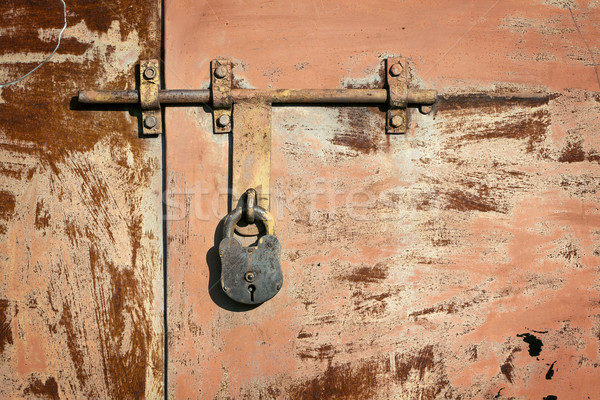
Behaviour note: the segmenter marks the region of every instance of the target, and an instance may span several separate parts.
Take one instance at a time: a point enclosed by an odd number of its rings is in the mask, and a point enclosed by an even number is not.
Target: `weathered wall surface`
[[[49,62],[20,83],[0,89],[0,398],[156,398],[162,396],[163,360],[161,184],[161,139],[138,139],[137,117],[126,110],[79,109],[72,99],[80,89],[122,89],[135,87],[135,66],[140,59],[160,56],[159,2],[122,0],[109,2],[67,1],[68,25],[58,51]],[[26,73],[52,52],[63,24],[63,7],[60,1],[3,0],[0,27],[0,83],[11,81]]]
[[[167,110],[168,264],[169,394],[171,398],[247,398],[550,399],[597,398],[600,391],[600,298],[598,276],[600,261],[600,138],[599,68],[600,4],[594,1],[465,1],[448,3],[433,1],[280,1],[264,2],[172,0],[166,3],[166,75],[169,88],[196,88],[208,85],[210,58],[231,57],[239,84],[259,88],[335,88],[345,86],[381,87],[381,61],[387,54],[409,56],[414,85],[438,90],[443,96],[432,115],[412,114],[410,133],[403,136],[385,136],[383,111],[370,108],[281,107],[273,110],[272,185],[281,198],[272,204],[283,249],[284,288],[273,300],[246,312],[227,302],[218,284],[217,225],[227,211],[226,193],[229,137],[213,135],[210,114],[201,108],[180,108]],[[505,94],[515,90],[540,94],[536,100],[493,100],[480,93]]]

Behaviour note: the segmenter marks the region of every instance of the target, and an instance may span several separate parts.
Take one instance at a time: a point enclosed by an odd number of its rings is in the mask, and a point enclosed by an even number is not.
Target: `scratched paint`
[[[166,3],[166,85],[171,88],[207,87],[210,58],[230,57],[237,79],[247,87],[302,88],[380,87],[383,57],[400,54],[409,58],[414,86],[437,89],[442,95],[431,116],[412,111],[409,134],[386,137],[383,111],[375,108],[279,107],[272,112],[272,209],[283,248],[284,285],[277,297],[255,309],[243,310],[228,302],[218,286],[219,221],[227,211],[229,137],[212,134],[210,116],[205,109],[167,109],[168,270],[169,398],[336,398],[340,399],[597,398],[600,383],[598,266],[600,258],[599,150],[600,106],[596,66],[599,9],[595,2],[531,1],[527,2],[467,1],[444,5],[434,1],[371,2],[311,1],[252,3],[173,0]],[[517,90],[540,94],[536,100],[491,100],[486,94],[505,96]]]
[[[138,139],[136,112],[126,109],[82,109],[72,99],[80,88],[126,88],[135,86],[135,65],[141,57],[159,56],[159,34],[158,2],[115,1],[109,3],[67,2],[68,27],[57,52],[51,60],[18,84],[0,90],[0,398],[160,398],[163,391],[163,330],[161,194],[161,140]],[[60,2],[9,0],[2,4],[3,19],[0,23],[0,82],[18,78],[46,57],[54,47],[62,24],[62,6]]]

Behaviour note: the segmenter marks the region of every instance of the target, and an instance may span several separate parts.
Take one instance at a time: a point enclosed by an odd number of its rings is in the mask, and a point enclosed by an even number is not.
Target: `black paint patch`
[[[546,381],[547,380],[551,380],[554,374],[554,370],[553,368],[556,362],[555,360],[550,366],[545,376]]]
[[[500,399],[501,397],[501,391],[505,388],[503,387],[499,389],[497,395],[493,398],[496,399]]]
[[[549,395],[545,397],[544,396],[543,400],[556,400],[558,399],[557,396],[553,395]]]
[[[541,349],[543,346],[543,342],[534,335],[528,333],[524,333],[522,334],[517,334],[517,337],[522,337],[524,341],[524,342],[528,343],[529,347],[528,352],[531,357],[537,357],[541,353]]]

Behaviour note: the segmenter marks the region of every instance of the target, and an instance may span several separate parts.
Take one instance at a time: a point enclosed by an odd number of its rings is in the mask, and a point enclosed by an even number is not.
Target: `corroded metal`
[[[211,60],[211,95],[213,111],[213,125],[214,133],[229,133],[232,129],[231,116],[232,118],[232,105],[233,103],[231,95],[232,81],[232,64],[229,60],[219,59]]]
[[[400,47],[408,58],[412,81],[439,90],[435,119],[412,111],[409,131],[415,125],[415,136],[393,137],[381,135],[385,110],[362,107],[272,109],[272,211],[283,246],[282,256],[285,284],[274,299],[249,312],[237,312],[211,273],[219,260],[213,231],[223,215],[200,219],[193,205],[200,202],[197,193],[187,210],[183,196],[166,223],[172,239],[168,241],[169,395],[173,398],[397,399],[594,399],[600,391],[598,292],[599,239],[600,113],[594,64],[582,38],[597,50],[597,2],[529,1],[510,8],[495,0],[427,3],[419,0],[307,1],[244,2],[225,0],[207,11],[206,2],[166,1],[168,88],[197,76],[196,66],[187,60],[208,60],[225,50],[246,66],[242,77],[257,88],[331,88],[385,81],[385,71],[372,67],[384,55]],[[228,179],[213,179],[221,174],[229,153],[207,131],[211,116],[168,109],[169,144],[166,149],[170,190],[186,194],[198,176],[207,177],[202,190],[225,192]],[[191,149],[202,149],[201,160],[187,156]],[[568,3],[580,28],[581,37],[569,17]],[[545,95],[533,100],[536,88],[559,97]],[[205,290],[214,285],[210,299]]]
[[[388,58],[386,61],[386,73],[387,79],[389,108],[388,108],[386,120],[386,132],[389,134],[405,133],[407,124],[408,113],[406,112],[406,108],[409,102],[408,95],[407,69],[406,62],[403,58],[396,58]]]
[[[141,62],[140,67],[140,85],[139,96],[142,113],[142,133],[146,135],[154,135],[162,133],[162,123],[161,110],[159,96],[160,83],[159,64],[158,60],[146,60]]]
[[[161,104],[211,104],[213,109],[213,129],[215,133],[227,133],[232,131],[234,122],[232,118],[232,107],[234,103],[249,102],[258,102],[267,104],[388,104],[387,133],[403,133],[406,129],[407,114],[405,109],[409,104],[415,106],[426,106],[434,104],[436,100],[436,90],[407,89],[407,74],[404,60],[400,58],[387,59],[387,89],[257,89],[232,89],[233,77],[231,61],[224,59],[211,60],[211,88],[206,90],[159,90],[157,86],[148,85],[158,79],[157,70],[147,64],[142,65],[141,74],[140,98],[136,91],[79,91],[78,101],[85,104],[134,104],[139,100],[142,104],[142,109],[150,109],[147,103],[151,100],[151,106],[155,107]],[[396,116],[395,122],[399,120],[401,113],[402,121],[398,127],[391,123],[391,119]],[[147,75],[145,71],[154,71]]]
[[[126,112],[113,112],[102,106],[93,112],[79,111],[76,103],[69,104],[74,87],[90,87],[117,82],[124,88],[134,88],[138,77],[132,72],[140,54],[152,59],[161,56],[160,9],[157,1],[117,0],[108,2],[66,1],[69,26],[54,57],[19,84],[1,88],[0,137],[0,399],[164,399],[165,356],[163,246],[161,140],[139,141],[140,121]],[[8,1],[2,1],[0,60],[0,84],[19,77],[48,56],[57,43],[64,9],[60,1]],[[135,115],[139,105],[129,109]]]
[[[252,187],[256,191],[257,205],[269,211],[270,202],[271,150],[271,104],[259,102],[240,102],[235,104],[233,112],[235,124],[235,131],[232,138],[233,144],[231,171],[232,180],[231,195],[231,209],[236,208],[240,202],[246,202],[245,190]],[[256,224],[250,224],[246,226],[239,226],[235,229],[242,235],[257,235],[261,227]]]
[[[231,98],[234,103],[247,100],[257,100],[279,104],[388,104],[388,91],[384,89],[358,89],[350,88],[348,89],[232,89]],[[138,93],[134,90],[127,91],[80,91],[78,95],[78,101],[83,104],[136,104],[139,100]],[[170,89],[158,91],[160,103],[164,105],[201,104],[211,104],[211,90],[188,90]],[[408,89],[407,98],[409,106],[421,104],[428,105],[434,104],[436,100],[436,90]]]
[[[223,238],[219,245],[219,254],[222,266],[221,271],[221,285],[224,292],[233,300],[242,304],[257,305],[270,299],[278,293],[282,286],[283,280],[283,275],[280,262],[281,246],[279,240],[274,234],[274,228],[273,219],[270,213],[262,207],[256,206],[254,210],[256,216],[264,225],[266,229],[266,234],[260,237],[256,246],[244,247],[238,239],[233,236],[234,228],[241,219],[243,215],[242,207],[235,208],[225,219],[223,230]]]

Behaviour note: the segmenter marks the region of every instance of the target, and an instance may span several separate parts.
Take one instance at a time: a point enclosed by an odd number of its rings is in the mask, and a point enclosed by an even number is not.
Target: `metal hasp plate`
[[[231,165],[232,171],[230,208],[233,209],[246,200],[244,193],[249,188],[256,189],[257,204],[266,210],[270,209],[271,145],[271,104],[260,101],[252,102],[244,101],[234,104],[233,117],[235,123],[232,140],[233,146]],[[246,236],[257,235],[264,230],[261,224],[239,224],[235,229],[238,234]]]
[[[160,81],[160,72],[158,60],[148,60],[141,63],[140,68],[140,88],[139,95],[142,114],[142,133],[145,135],[156,135],[162,133],[162,120],[159,97]]]

